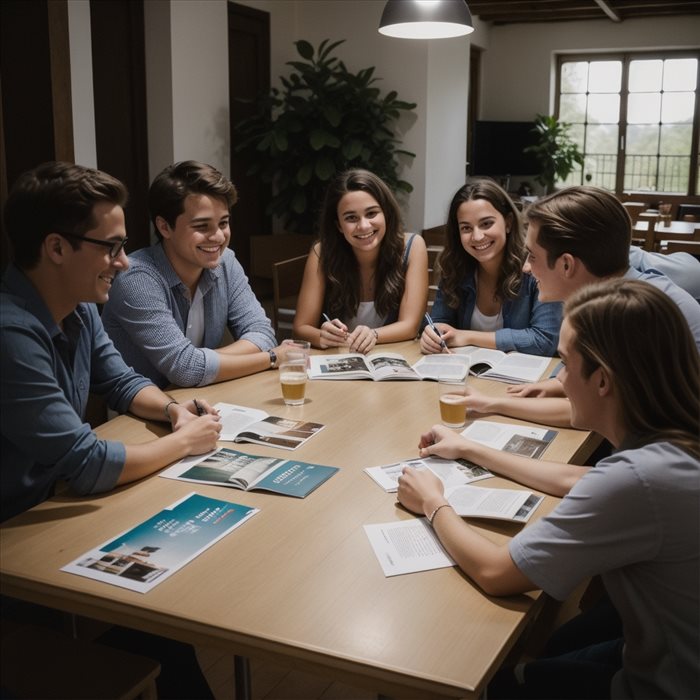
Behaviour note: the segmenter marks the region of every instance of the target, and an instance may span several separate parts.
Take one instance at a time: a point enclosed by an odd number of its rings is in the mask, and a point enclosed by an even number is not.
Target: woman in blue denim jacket
[[[539,303],[536,281],[521,270],[526,256],[523,227],[519,212],[505,191],[490,179],[475,179],[461,187],[454,196],[449,209],[446,245],[439,258],[441,277],[439,288],[432,310],[432,318],[447,347],[471,345],[487,348],[541,355],[552,355],[556,353],[561,321],[561,303]],[[421,337],[421,350],[426,354],[442,352],[441,340],[430,326],[426,326]]]

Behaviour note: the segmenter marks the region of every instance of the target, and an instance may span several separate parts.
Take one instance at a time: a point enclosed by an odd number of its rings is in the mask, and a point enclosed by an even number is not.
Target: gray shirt
[[[191,302],[189,291],[172,267],[161,245],[157,244],[129,255],[130,269],[118,274],[113,284],[102,318],[106,330],[126,362],[162,388],[170,384],[186,387],[207,385],[215,381],[221,363],[215,348],[221,347],[227,327],[235,340],[248,340],[262,350],[269,350],[277,345],[271,324],[250,286],[242,267],[230,249],[226,249],[217,268],[203,270],[199,283],[204,309],[204,335],[202,347],[197,347],[185,336]]]
[[[560,601],[566,598],[582,580],[599,573],[623,622],[625,645],[622,670],[613,680],[612,697],[657,698],[696,698],[700,684],[700,504],[700,461],[670,443],[662,442],[618,452],[596,464],[574,487],[551,514],[521,531],[510,543],[510,553],[517,567],[535,584]]]
[[[629,262],[630,266],[642,272],[655,271],[664,275],[691,295],[696,301],[700,303],[700,261],[688,253],[682,252],[667,254],[646,251],[636,246],[630,246]]]

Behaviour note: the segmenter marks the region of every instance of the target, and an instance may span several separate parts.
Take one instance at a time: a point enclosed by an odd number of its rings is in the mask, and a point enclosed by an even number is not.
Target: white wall
[[[482,59],[482,86],[479,118],[487,120],[522,121],[533,119],[536,113],[552,113],[554,84],[552,79],[555,54],[564,52],[637,50],[699,47],[700,18],[694,16],[628,20],[618,23],[608,20],[576,22],[539,23],[492,26],[489,31],[487,48]]]
[[[69,51],[70,57],[72,113],[73,122],[74,156],[76,164],[96,168],[97,164],[92,65],[92,48],[90,24],[90,8],[88,0],[68,0],[67,6],[70,43]]]
[[[406,228],[415,231],[444,222],[446,204],[465,178],[466,129],[469,47],[469,37],[434,41],[414,41],[390,38],[379,34],[377,30],[384,5],[384,0],[357,0],[340,2],[332,0],[239,0],[240,3],[271,13],[271,76],[274,85],[280,75],[290,73],[286,61],[298,58],[293,42],[302,38],[317,46],[323,39],[346,40],[335,52],[353,72],[376,65],[376,75],[382,79],[377,85],[383,93],[396,90],[400,99],[418,104],[413,114],[404,116],[398,126],[403,148],[416,154],[417,158],[404,160],[401,176],[415,187],[403,208]]]

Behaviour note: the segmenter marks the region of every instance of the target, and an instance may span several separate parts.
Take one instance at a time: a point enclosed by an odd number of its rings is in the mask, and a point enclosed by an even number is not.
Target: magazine
[[[162,477],[192,482],[226,486],[247,491],[263,490],[300,498],[305,497],[339,470],[339,468],[307,463],[300,461],[250,455],[227,448],[220,448],[204,456],[190,457],[183,459],[160,473]]]
[[[376,381],[389,380],[420,380],[421,376],[414,371],[403,356],[396,353],[376,353],[366,356],[359,353],[328,355],[311,355],[308,376],[312,379],[342,380],[361,379],[368,379]]]
[[[412,366],[412,369],[419,374],[422,379],[435,380],[444,377],[457,380],[461,380],[466,377],[469,369],[470,358],[462,354],[431,354],[423,357]]]
[[[482,420],[475,420],[460,434],[464,437],[492,448],[535,459],[540,458],[544,452],[557,435],[558,431],[545,428],[540,428],[528,425],[521,425]]]
[[[510,520],[518,522],[526,522],[545,497],[523,490],[503,489],[464,485],[450,487],[445,490],[445,496],[457,514],[463,517],[476,517],[494,519]]]
[[[323,424],[309,422],[268,415],[265,411],[237,405],[219,402],[213,406],[219,412],[222,422],[222,429],[219,439],[223,441],[246,442],[266,445],[279,448],[292,450],[298,448],[323,428]]]
[[[421,469],[428,469],[437,475],[446,487],[456,485],[465,484],[492,477],[493,475],[489,470],[474,464],[466,460],[450,460],[437,457],[428,457],[408,460],[392,464],[365,468],[364,471],[380,486],[387,492],[396,492],[398,488],[398,479],[405,467]]]
[[[257,513],[260,509],[190,493],[132,529],[99,546],[66,565],[61,570],[143,593],[147,592],[184,566],[209,547]]]
[[[483,378],[510,383],[530,383],[538,381],[549,366],[552,358],[542,356],[513,352],[507,354],[501,351],[475,347],[474,345],[452,349],[457,355],[468,355],[470,359],[470,374]]]

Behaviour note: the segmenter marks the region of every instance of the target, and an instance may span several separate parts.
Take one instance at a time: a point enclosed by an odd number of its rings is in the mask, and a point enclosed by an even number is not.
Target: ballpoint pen
[[[197,400],[198,399],[193,399],[193,402],[196,410],[197,416],[201,416],[204,415],[205,411],[203,407],[201,406]]]
[[[441,347],[448,352],[450,352],[439,330],[434,323],[430,315],[426,311],[425,318],[427,322],[430,327],[439,338]]]

